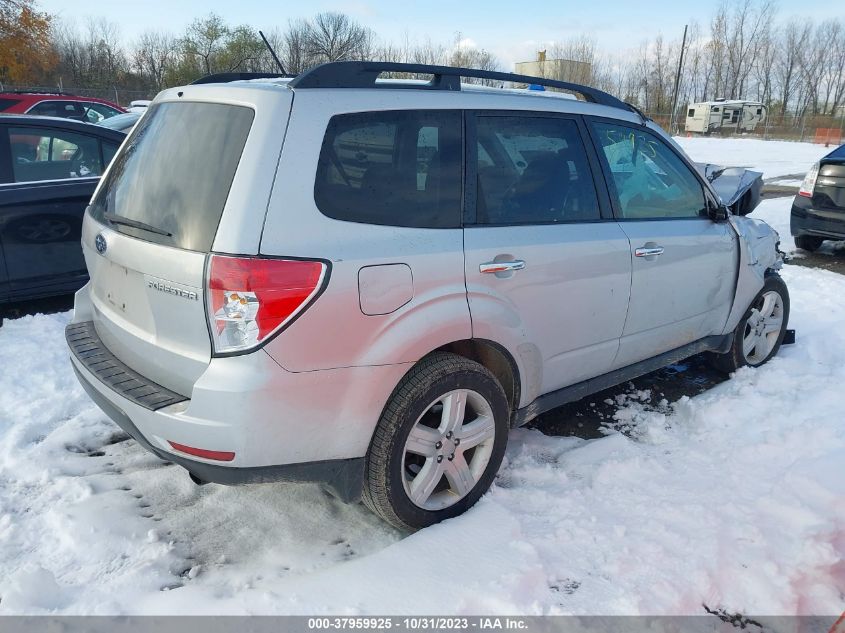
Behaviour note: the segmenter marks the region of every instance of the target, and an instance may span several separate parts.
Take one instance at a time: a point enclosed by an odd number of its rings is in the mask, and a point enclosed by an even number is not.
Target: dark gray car
[[[845,240],[845,145],[842,145],[821,159],[808,173],[792,205],[790,229],[797,247],[809,251],[816,251],[826,239]]]
[[[65,119],[25,115],[0,115],[0,304],[71,293],[80,288],[88,279],[80,242],[83,214],[101,175],[124,138],[123,133],[91,124]]]

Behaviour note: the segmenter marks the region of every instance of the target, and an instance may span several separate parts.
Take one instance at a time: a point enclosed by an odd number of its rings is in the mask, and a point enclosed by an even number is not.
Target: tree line
[[[800,116],[838,114],[845,103],[845,19],[832,18],[819,22],[778,16],[774,0],[741,0],[719,5],[706,25],[692,21],[684,46],[679,33],[672,40],[661,34],[643,42],[635,51],[604,52],[588,37],[574,37],[548,45],[547,58],[587,62],[572,80],[596,86],[653,113],[668,113],[672,106],[677,68],[683,49],[683,59],[679,87],[679,105],[718,98],[759,100],[768,105],[772,114]],[[4,85],[57,86],[65,90],[133,91],[151,96],[165,87],[185,84],[209,73],[242,71],[275,72],[279,69],[253,25],[231,25],[215,13],[196,19],[179,34],[159,29],[145,32],[131,42],[125,42],[118,26],[102,18],[90,18],[82,23],[61,20],[38,11],[36,0],[0,0],[0,80]],[[447,44],[430,40],[390,42],[344,13],[326,12],[268,29],[266,35],[288,73],[295,74],[311,66],[328,61],[369,59],[507,70],[492,52],[466,45],[459,32]]]

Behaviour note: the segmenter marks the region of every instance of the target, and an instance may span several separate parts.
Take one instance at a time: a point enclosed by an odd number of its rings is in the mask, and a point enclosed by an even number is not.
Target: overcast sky
[[[146,29],[168,30],[179,34],[195,18],[215,11],[231,24],[247,24],[266,31],[285,26],[290,18],[309,17],[320,11],[345,12],[376,31],[382,38],[399,42],[408,34],[411,40],[423,41],[428,38],[437,43],[450,44],[458,31],[477,46],[493,51],[506,67],[517,61],[533,59],[537,50],[551,42],[582,34],[592,36],[603,50],[616,53],[637,47],[642,41],[661,32],[668,39],[680,38],[684,25],[694,19],[707,26],[719,0],[544,0],[489,0],[482,2],[467,0],[420,0],[413,2],[390,0],[367,0],[298,2],[257,0],[120,0],[93,4],[68,0],[40,0],[41,8],[65,18],[81,20],[88,15],[101,16],[120,25],[124,39],[129,42]],[[845,0],[780,0],[779,18],[845,18]]]

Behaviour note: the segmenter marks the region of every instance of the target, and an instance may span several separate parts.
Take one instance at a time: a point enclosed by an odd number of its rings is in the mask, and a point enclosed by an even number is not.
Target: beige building
[[[589,84],[591,80],[591,63],[562,59],[546,59],[546,51],[539,51],[537,61],[515,62],[515,73],[581,84]]]

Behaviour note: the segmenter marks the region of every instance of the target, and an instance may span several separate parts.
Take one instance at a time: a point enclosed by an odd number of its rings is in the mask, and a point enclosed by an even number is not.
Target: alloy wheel
[[[761,364],[769,355],[776,345],[783,325],[784,307],[783,300],[780,294],[774,291],[768,291],[762,295],[752,309],[745,326],[742,347],[743,354],[747,362],[751,365]]]
[[[445,394],[430,404],[412,427],[405,443],[403,461],[403,484],[408,498],[417,506],[427,510],[440,510],[456,503],[470,492],[484,473],[493,451],[496,431],[492,407],[478,392],[459,388]]]

